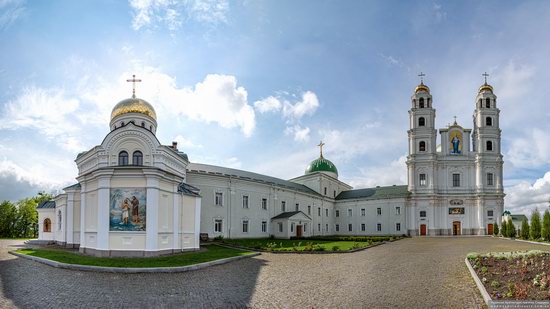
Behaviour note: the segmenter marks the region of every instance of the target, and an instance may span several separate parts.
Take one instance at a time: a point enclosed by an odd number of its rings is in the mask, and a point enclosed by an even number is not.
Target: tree
[[[508,220],[507,227],[507,232],[509,237],[514,238],[516,237],[516,230],[515,226],[512,221],[513,220]]]
[[[522,221],[521,226],[520,235],[522,239],[527,240],[529,239],[530,235],[530,229],[529,224],[526,217]]]
[[[14,226],[16,222],[17,214],[17,209],[15,205],[11,202],[7,201],[3,201],[0,205],[0,237],[10,238],[12,237],[16,237],[15,232],[15,228]]]
[[[498,223],[495,223],[493,231],[495,236],[498,236],[499,234],[499,228]]]
[[[538,240],[541,236],[541,225],[540,214],[537,209],[535,209],[532,214],[531,218],[530,235],[531,239],[536,240]]]
[[[17,237],[35,237],[35,228],[38,223],[38,214],[36,210],[37,203],[35,198],[19,200],[17,207],[18,209],[17,217],[17,221],[15,227],[17,233]]]
[[[507,229],[508,225],[508,221],[510,220],[505,220],[502,224],[501,233],[503,237],[509,237]]]
[[[544,213],[543,217],[542,230],[542,238],[547,241],[550,241],[550,211],[547,209]]]

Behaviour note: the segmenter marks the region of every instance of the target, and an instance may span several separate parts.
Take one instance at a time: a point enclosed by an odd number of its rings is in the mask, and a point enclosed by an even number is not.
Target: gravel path
[[[0,240],[0,307],[33,308],[37,307],[60,308],[163,308],[186,307],[190,308],[255,307],[265,308],[278,307],[400,307],[416,308],[437,307],[482,307],[483,301],[464,264],[465,255],[472,251],[480,252],[537,249],[550,251],[550,247],[487,237],[464,237],[460,238],[410,238],[350,254],[297,255],[293,254],[268,254],[196,271],[172,274],[109,274],[58,269],[24,259],[17,258],[7,253],[8,245],[17,245],[23,242]]]

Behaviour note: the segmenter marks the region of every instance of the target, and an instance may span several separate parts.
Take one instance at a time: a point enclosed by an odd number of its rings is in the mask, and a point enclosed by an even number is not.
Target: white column
[[[86,187],[84,183],[81,183],[81,187],[80,214],[80,220],[81,224],[80,225],[80,248],[82,248],[86,247],[85,235],[86,227]]]
[[[109,250],[109,206],[110,184],[110,176],[107,177],[102,177],[98,179],[98,211],[97,215],[98,219],[97,226],[97,250]]]
[[[173,197],[173,248],[176,249],[181,249],[180,234],[180,214],[181,196],[177,191],[177,185],[175,185],[175,187]]]
[[[156,178],[152,178],[150,175],[147,179],[147,195],[146,214],[147,218],[146,233],[146,251],[154,251],[158,249],[158,228],[159,196],[159,180]]]
[[[196,196],[195,201],[195,214],[194,227],[195,235],[194,233],[195,243],[195,248],[200,248],[200,237],[199,239],[200,234],[200,230],[201,210],[201,198]]]
[[[73,244],[74,242],[74,237],[73,233],[74,229],[74,215],[73,211],[74,203],[74,194],[73,192],[69,192],[67,196],[67,208],[65,221],[66,227],[65,232],[66,230],[66,243],[69,244]]]

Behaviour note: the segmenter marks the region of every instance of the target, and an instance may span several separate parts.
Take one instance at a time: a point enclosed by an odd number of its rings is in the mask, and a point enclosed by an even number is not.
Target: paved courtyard
[[[267,254],[201,270],[174,274],[117,274],[86,272],[58,269],[7,254],[8,246],[21,244],[23,242],[0,240],[0,308],[18,307],[23,308],[45,307],[52,308],[104,307],[117,308],[145,308],[200,307],[205,308],[228,307],[395,307],[482,307],[483,301],[462,260],[468,252],[504,251],[534,249],[550,250],[550,246],[544,246],[487,237],[465,237],[461,238],[410,238],[351,254],[298,255],[294,254]]]

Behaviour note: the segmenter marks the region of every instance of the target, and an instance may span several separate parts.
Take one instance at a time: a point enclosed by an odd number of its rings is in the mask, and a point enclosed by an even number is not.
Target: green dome
[[[310,174],[316,172],[330,172],[336,174],[336,176],[338,176],[338,172],[336,166],[329,160],[328,160],[321,156],[321,157],[311,162],[306,169],[305,173]]]

